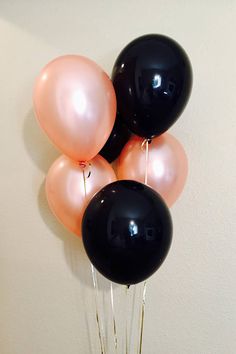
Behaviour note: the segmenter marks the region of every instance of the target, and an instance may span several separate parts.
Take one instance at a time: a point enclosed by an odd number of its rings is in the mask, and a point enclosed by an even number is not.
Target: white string
[[[98,329],[98,333],[100,346],[101,354],[106,354],[105,347],[105,342],[104,333],[102,329],[102,327],[99,316],[98,307],[98,285],[96,271],[92,263],[91,264],[91,270],[93,285],[94,289],[95,309],[95,315]],[[90,169],[87,177],[85,177],[85,169],[87,164],[85,163],[81,163],[82,170],[83,174],[84,190],[85,199],[87,198],[86,179],[87,178],[89,178],[91,174],[91,170]],[[91,167],[91,164],[89,164],[89,167]]]
[[[133,286],[132,287],[133,292],[132,297],[132,307],[131,312],[130,329],[130,345],[128,346],[131,346],[134,341],[132,341],[133,329],[134,325],[135,311],[135,306],[137,294],[137,286],[135,285]]]
[[[149,150],[149,140],[147,139],[145,139],[145,173],[144,184],[147,185],[148,181],[148,166]]]
[[[147,281],[144,281],[143,290],[142,298],[141,311],[140,322],[140,326],[139,343],[138,354],[140,354],[142,353],[143,335],[144,321],[145,311],[146,297]]]
[[[100,344],[101,354],[106,354],[105,345],[104,331],[103,331],[99,316],[98,307],[98,285],[96,271],[94,267],[91,262],[91,269],[93,284],[95,295],[94,297],[95,301],[95,305],[96,319],[98,330],[99,340]]]
[[[146,296],[147,285],[147,281],[144,281],[143,288],[142,299],[140,313],[140,322],[139,337],[138,354],[142,354],[143,335],[144,323],[145,312]],[[149,150],[149,145],[150,141],[149,139],[145,139],[142,144],[141,147],[142,149],[145,144],[145,167],[144,184],[147,185],[148,183],[148,170]]]
[[[125,329],[125,354],[129,354],[129,339],[128,322],[128,318],[129,310],[128,312],[129,298],[129,290],[130,286],[126,286],[125,289],[125,314],[126,318]]]
[[[114,341],[115,353],[117,353],[117,348],[118,344],[117,333],[116,322],[115,317],[114,302],[114,298],[113,285],[111,281],[110,284],[110,290],[111,302],[112,314],[113,330]]]

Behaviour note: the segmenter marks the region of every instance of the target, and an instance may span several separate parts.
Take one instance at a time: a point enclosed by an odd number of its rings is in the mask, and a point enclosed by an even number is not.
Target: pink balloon
[[[58,219],[70,230],[77,235],[81,235],[81,224],[83,215],[86,207],[93,195],[106,185],[116,180],[115,174],[111,166],[105,159],[98,155],[90,161],[90,167],[88,163],[84,170],[86,185],[86,195],[85,193],[83,172],[83,168],[79,163],[74,161],[63,155],[55,161],[49,170],[46,180],[46,193],[49,205],[51,209]]]
[[[153,139],[148,148],[147,184],[159,193],[166,202],[169,207],[175,202],[183,190],[187,176],[188,166],[187,157],[183,148],[179,141],[171,135],[167,133]],[[138,137],[132,137],[123,149],[118,162],[117,170],[119,179],[132,179],[144,183],[145,177],[145,166],[146,162],[145,153],[145,145],[143,148],[142,145],[143,139]]]
[[[109,137],[115,121],[116,111],[116,98],[114,89],[111,81],[105,72],[94,62],[84,57],[75,55],[67,55],[55,59],[44,67],[36,81],[34,92],[34,107],[36,115],[41,126],[55,145],[65,154],[76,161],[88,161],[97,155]]]

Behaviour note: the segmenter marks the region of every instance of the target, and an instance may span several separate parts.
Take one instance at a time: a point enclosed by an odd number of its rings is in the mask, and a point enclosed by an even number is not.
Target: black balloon
[[[129,180],[124,180],[109,184],[96,194],[90,202],[83,217],[82,228],[83,242],[87,253],[92,263],[100,273],[109,279],[115,282],[128,285],[137,283],[143,281],[155,272],[163,262],[168,252],[171,243],[172,235],[172,223],[170,213],[163,200],[153,189],[141,183]]]
[[[106,143],[102,149],[99,153],[102,156],[109,162],[111,162],[115,160],[120,154],[122,149],[129,139],[131,134],[127,127],[121,120],[119,117],[119,114],[117,114],[117,117],[112,131]]]
[[[185,52],[181,46],[171,38],[162,35],[150,34],[135,39],[124,48],[118,57],[113,68],[112,78],[117,98],[117,106],[122,118],[132,132],[142,137],[148,138],[152,138],[161,134],[167,130],[177,119],[182,112],[187,102],[191,92],[192,82],[192,71],[190,62]]]

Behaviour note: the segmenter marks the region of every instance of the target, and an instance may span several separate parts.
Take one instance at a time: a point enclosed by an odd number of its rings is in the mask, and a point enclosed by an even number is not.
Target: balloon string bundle
[[[94,268],[93,264],[91,262],[91,268],[92,278],[94,290],[95,308],[95,312],[96,320],[98,331],[99,340],[100,344],[101,354],[106,354],[105,338],[103,329],[100,318],[99,314],[98,305],[98,285],[96,271]]]
[[[145,309],[146,301],[146,297],[147,281],[144,281],[143,288],[143,290],[141,302],[140,326],[139,339],[138,354],[140,354],[142,353],[143,335],[144,325]]]
[[[138,285],[134,285],[133,288],[132,304],[131,313],[131,326],[130,324],[131,329],[130,333],[132,334],[133,326],[134,328],[135,314],[136,310],[135,305],[137,294],[137,289]],[[139,325],[139,322],[138,323]]]
[[[114,343],[115,353],[117,353],[118,347],[118,346],[117,329],[115,316],[114,301],[114,299],[113,284],[114,283],[110,282],[110,293],[111,303],[112,317],[113,333],[113,339]]]
[[[144,325],[145,310],[146,298],[147,281],[145,279],[143,286],[143,291],[141,300],[140,317],[140,322],[139,339],[138,350],[138,354],[141,354],[142,352],[143,335]],[[151,143],[151,139],[145,139],[142,144],[141,146],[141,150],[145,144],[145,169],[144,184],[147,185],[148,183],[148,169],[149,149],[149,144]]]
[[[126,317],[124,329],[124,344],[125,342],[124,352],[125,354],[129,354],[129,338],[128,323],[129,311],[128,313],[129,297],[129,292],[130,286],[125,286],[125,315]]]
[[[95,316],[98,330],[98,334],[101,352],[101,354],[106,354],[105,342],[104,333],[102,329],[101,320],[99,315],[98,300],[98,284],[96,271],[94,268],[93,264],[91,262],[91,272],[93,285],[94,291],[95,312]],[[87,198],[87,194],[86,179],[90,178],[91,172],[91,165],[89,162],[89,171],[87,176],[85,176],[85,168],[87,167],[87,163],[85,162],[81,162],[80,165],[81,166],[83,175],[84,191],[85,201]]]
[[[141,145],[141,150],[143,151],[145,145],[145,167],[144,180],[144,184],[147,185],[148,179],[148,166],[149,150],[149,144],[151,143],[151,139],[144,139]]]

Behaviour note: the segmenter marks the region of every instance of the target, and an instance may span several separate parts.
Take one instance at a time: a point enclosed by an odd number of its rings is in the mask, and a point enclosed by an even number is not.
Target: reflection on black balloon
[[[120,54],[117,59],[113,69],[112,78],[117,98],[118,109],[124,122],[133,133],[146,138],[152,138],[161,134],[167,130],[177,119],[182,112],[187,102],[190,95],[192,84],[192,73],[190,61],[181,46],[172,39],[165,36],[152,34],[143,36],[136,39],[127,45]]]
[[[118,181],[108,185],[96,194],[89,204],[84,214],[82,230],[85,249],[93,265],[106,277],[115,282],[128,285],[137,283],[147,278],[157,270],[167,255],[171,243],[172,235],[172,223],[169,211],[161,197],[156,192],[146,185],[133,181]]]

